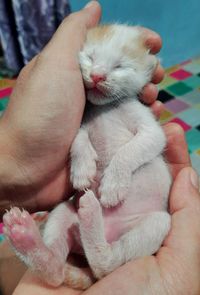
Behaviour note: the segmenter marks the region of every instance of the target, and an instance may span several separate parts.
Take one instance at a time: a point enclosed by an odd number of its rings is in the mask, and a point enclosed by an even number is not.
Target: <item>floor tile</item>
[[[188,59],[190,60],[187,60],[179,64],[182,66],[192,62],[192,59]]]
[[[166,88],[166,90],[172,94],[172,95],[177,96],[181,96],[193,90],[193,89],[182,82],[177,82],[179,83],[176,83]]]
[[[200,91],[197,89],[194,90],[182,96],[179,96],[179,99],[184,101],[189,104],[194,105],[198,104],[199,102],[200,104]]]
[[[159,90],[158,99],[158,100],[162,101],[164,103],[174,98],[174,96],[169,93],[165,90],[161,90],[160,92]]]
[[[192,77],[186,79],[185,81],[184,79],[184,83],[188,86],[193,88],[197,88],[200,87],[200,77],[196,75],[195,75],[191,76]]]
[[[169,74],[179,69],[180,67],[180,65],[176,65],[171,67],[170,67],[166,69],[165,70],[166,74]]]
[[[194,152],[190,154],[191,164],[192,162],[192,167],[195,169],[199,176],[200,176],[200,156]]]
[[[175,78],[177,80],[183,80],[187,78],[192,76],[192,73],[189,72],[183,69],[180,69],[174,72],[170,73],[170,77]]]
[[[161,89],[171,85],[177,82],[177,80],[167,75],[166,75],[162,82],[158,84],[158,88]]]
[[[194,152],[195,151],[199,148],[200,138],[200,132],[196,129],[194,128],[186,132],[186,138],[188,145],[190,153]]]
[[[6,88],[0,89],[0,99],[5,97],[6,96],[10,96],[11,92],[12,92],[12,88],[10,87],[8,88]]]
[[[5,109],[8,103],[8,98],[3,98],[5,99],[1,99],[0,102],[0,111],[6,110]]]
[[[191,106],[185,102],[178,99],[173,99],[165,103],[165,107],[173,113],[175,114],[179,112],[184,111],[184,110],[189,108]]]
[[[165,109],[164,109],[162,113],[161,114],[160,118],[160,122],[163,123],[166,121],[168,121],[173,117],[173,113]]]
[[[193,127],[195,127],[199,125],[200,121],[200,110],[195,108],[191,108],[189,109],[188,109],[178,114],[178,117],[189,125]]]
[[[196,74],[200,72],[200,64],[196,62],[192,61],[194,62],[184,65],[183,67],[185,70],[191,72],[191,73]]]

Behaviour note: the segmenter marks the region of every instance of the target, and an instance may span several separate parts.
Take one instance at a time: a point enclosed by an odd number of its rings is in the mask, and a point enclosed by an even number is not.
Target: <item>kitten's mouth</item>
[[[93,95],[98,97],[99,96],[103,97],[108,95],[108,91],[107,90],[103,85],[97,84],[91,84],[89,85],[85,85],[86,87],[87,92],[89,92],[93,94]]]
[[[96,96],[102,95],[101,96],[105,94],[101,91],[103,90],[101,90],[97,87],[94,87],[87,90],[91,92]]]
[[[85,87],[86,91],[87,100],[91,102],[92,104],[97,105],[103,105],[112,101],[113,99],[111,93],[112,93],[110,89],[107,89],[107,87],[103,85],[97,84],[95,85],[90,83],[89,85],[85,83]]]

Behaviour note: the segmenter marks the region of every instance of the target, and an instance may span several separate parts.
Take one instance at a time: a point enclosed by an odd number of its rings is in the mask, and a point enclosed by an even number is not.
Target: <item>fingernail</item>
[[[199,189],[199,177],[196,172],[192,169],[191,168],[190,175],[190,179],[193,186],[197,189]]]
[[[84,8],[87,8],[92,6],[96,1],[97,0],[93,0],[93,1],[88,2]]]

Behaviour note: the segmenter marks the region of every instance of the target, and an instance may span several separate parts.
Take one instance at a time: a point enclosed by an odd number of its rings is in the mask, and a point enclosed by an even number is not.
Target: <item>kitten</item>
[[[160,247],[170,228],[171,218],[167,211],[168,198],[171,180],[167,165],[163,159],[162,154],[166,141],[163,131],[149,109],[138,101],[138,95],[144,86],[151,80],[152,74],[157,64],[156,56],[150,54],[149,49],[145,47],[142,29],[130,27],[123,25],[102,25],[88,31],[86,42],[79,56],[81,69],[86,90],[87,102],[82,124],[71,147],[71,181],[75,189],[85,192],[78,201],[79,205],[77,211],[72,200],[60,204],[50,213],[42,238],[33,220],[27,212],[14,208],[4,215],[4,231],[17,253],[31,269],[38,273],[49,284],[57,286],[64,282],[75,288],[86,288],[93,283],[93,276],[97,279],[101,278],[128,261],[142,256],[154,254]],[[83,251],[86,255],[92,274],[88,270],[75,267],[66,262],[69,253]]]

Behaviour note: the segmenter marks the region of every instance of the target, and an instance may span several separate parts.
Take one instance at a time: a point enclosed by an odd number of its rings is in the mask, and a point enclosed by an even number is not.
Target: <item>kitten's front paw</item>
[[[128,191],[130,187],[130,182],[129,178],[126,179],[125,177],[120,179],[121,178],[116,175],[111,173],[106,173],[103,178],[99,189],[100,197],[100,203],[101,203],[103,207],[113,207],[124,201],[127,195]]]
[[[90,187],[96,175],[96,159],[94,158],[89,158],[91,159],[87,159],[80,161],[77,159],[76,161],[72,161],[71,166],[71,173],[70,178],[72,185],[73,183],[73,188],[80,190],[83,190]]]

